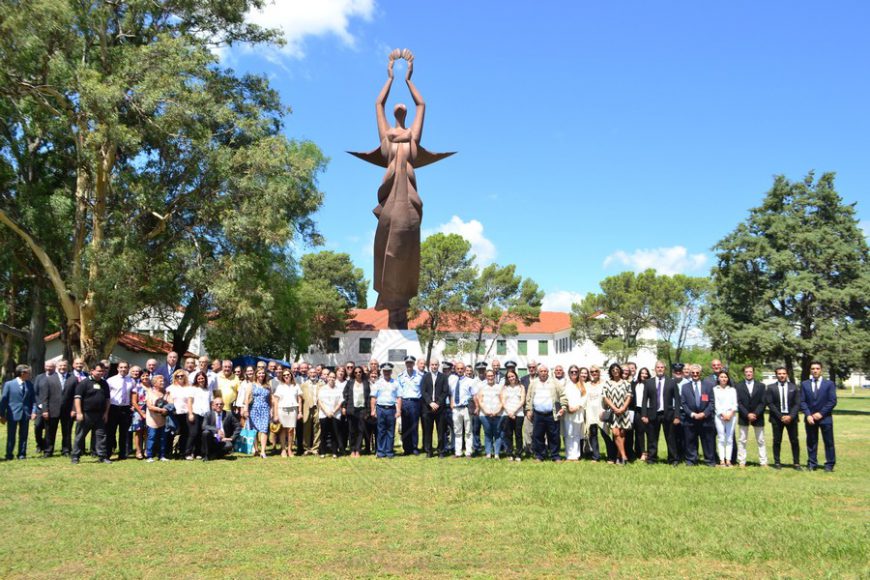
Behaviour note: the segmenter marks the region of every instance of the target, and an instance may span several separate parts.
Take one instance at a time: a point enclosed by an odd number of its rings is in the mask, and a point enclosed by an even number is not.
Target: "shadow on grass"
[[[859,416],[870,415],[870,411],[848,410],[838,410],[833,413],[834,417],[843,415],[854,416]]]

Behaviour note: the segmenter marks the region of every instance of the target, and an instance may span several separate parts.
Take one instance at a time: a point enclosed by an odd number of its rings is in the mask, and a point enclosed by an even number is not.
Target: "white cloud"
[[[477,266],[482,267],[487,265],[493,262],[497,254],[495,245],[489,239],[484,236],[484,227],[482,223],[473,219],[467,222],[463,221],[460,217],[454,215],[449,222],[443,224],[432,230],[423,230],[423,239],[434,233],[457,234],[466,239],[471,245],[471,252],[476,257],[475,262]]]
[[[583,294],[562,290],[558,290],[545,293],[542,303],[542,311],[570,312],[572,304],[581,302],[583,298]]]
[[[265,6],[263,10],[255,10],[248,13],[247,17],[248,21],[269,28],[279,28],[283,33],[287,44],[277,50],[281,55],[299,59],[305,57],[304,42],[306,37],[332,35],[338,37],[343,44],[349,47],[355,47],[356,39],[350,30],[351,20],[356,19],[370,21],[374,14],[375,0],[275,0]],[[272,62],[277,55],[270,48],[263,56]],[[262,48],[251,47],[252,50],[262,50]]]
[[[690,255],[684,246],[668,247],[636,250],[630,254],[620,250],[606,257],[603,264],[605,268],[615,264],[627,267],[632,270],[639,272],[649,268],[655,269],[659,274],[669,275],[699,271],[707,263],[708,257],[702,253]]]

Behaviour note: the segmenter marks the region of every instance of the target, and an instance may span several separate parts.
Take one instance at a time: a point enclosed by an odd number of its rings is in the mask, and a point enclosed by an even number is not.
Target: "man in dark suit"
[[[444,457],[444,439],[446,424],[443,420],[444,414],[444,402],[449,393],[447,375],[439,371],[439,360],[432,358],[430,362],[430,371],[425,374],[421,383],[423,406],[422,421],[423,435],[423,449],[427,457],[433,457],[436,449],[440,457]],[[438,440],[433,450],[433,431],[436,425],[438,430]]]
[[[825,448],[825,460],[824,469],[829,472],[834,470],[835,462],[835,454],[832,412],[837,403],[836,386],[833,382],[822,377],[822,366],[820,362],[815,361],[810,364],[810,378],[801,383],[801,400],[800,407],[805,416],[806,442],[808,458],[808,469],[812,471],[818,466],[817,459],[819,430],[821,430]]]
[[[224,457],[232,453],[235,440],[240,431],[238,421],[233,414],[224,410],[224,403],[221,397],[216,397],[212,402],[211,410],[203,418],[201,438],[202,436],[203,462],[211,459]]]
[[[80,379],[74,372],[69,372],[67,368],[67,362],[62,360],[58,364],[58,372],[61,377],[66,377],[62,382],[63,387],[61,395],[60,421],[61,439],[61,452],[63,456],[69,456],[72,451],[72,429],[75,422],[75,416],[74,401],[75,389]]]
[[[675,431],[680,429],[679,411],[681,402],[677,382],[673,379],[665,376],[665,362],[657,361],[654,368],[656,374],[645,382],[641,407],[642,421],[647,431],[647,463],[656,464],[658,457],[658,444],[660,433],[663,427],[667,448],[667,460],[670,465],[676,465],[680,459],[675,436]]]
[[[753,430],[759,452],[759,462],[762,467],[767,467],[767,455],[764,434],[764,428],[765,386],[754,378],[754,369],[750,364],[743,368],[744,380],[735,385],[738,410],[738,420],[739,432],[737,458],[737,462],[740,467],[746,467],[746,446],[750,428]]]
[[[686,464],[691,466],[698,465],[698,444],[699,438],[703,451],[706,466],[716,466],[715,455],[714,396],[713,387],[701,380],[701,366],[696,364],[691,366],[690,381],[683,384],[681,388],[681,421],[684,427],[685,441],[686,446],[685,455]]]
[[[45,455],[46,445],[46,436],[50,428],[50,415],[47,408],[43,408],[43,400],[48,398],[48,392],[51,387],[50,383],[56,382],[56,362],[49,360],[44,362],[44,372],[36,376],[33,381],[35,393],[36,408],[35,410],[36,418],[34,422],[34,432],[37,451],[41,454]]]
[[[158,374],[164,376],[164,385],[168,386],[172,385],[172,379],[173,375],[180,367],[178,363],[179,355],[175,351],[167,353],[166,363],[160,365],[154,370],[154,374]]]
[[[15,370],[16,378],[9,381],[4,384],[0,393],[0,424],[7,424],[7,435],[6,460],[12,460],[14,455],[16,435],[18,439],[18,459],[25,459],[27,452],[27,441],[30,421],[36,419],[35,408],[35,390],[33,384],[30,380],[30,367],[26,365],[18,365]]]
[[[800,393],[796,385],[788,380],[787,370],[783,367],[778,367],[775,372],[778,381],[769,385],[766,392],[769,417],[773,434],[773,452],[776,469],[781,469],[780,456],[783,428],[787,431],[791,445],[793,465],[796,470],[801,470],[799,455],[798,424],[798,412],[800,404]]]

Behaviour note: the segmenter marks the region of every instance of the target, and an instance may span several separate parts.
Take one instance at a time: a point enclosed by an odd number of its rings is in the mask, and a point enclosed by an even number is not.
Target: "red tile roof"
[[[539,320],[529,325],[519,322],[517,325],[519,333],[530,334],[551,334],[571,328],[570,314],[565,312],[541,312]],[[356,309],[351,311],[353,318],[348,322],[348,331],[365,331],[384,330],[388,328],[388,314],[387,310],[379,311],[372,309]],[[446,322],[442,328],[447,332],[461,332],[471,330],[466,326],[462,325],[460,321],[454,319]],[[409,328],[414,329],[425,320],[425,314],[409,322]]]
[[[167,354],[172,351],[172,345],[171,343],[158,338],[143,334],[131,332],[126,332],[119,338],[118,343],[129,351],[134,352],[160,353]],[[44,338],[45,342],[49,342],[60,337],[60,331],[49,335]],[[195,354],[188,351],[184,353],[183,357],[195,357]]]

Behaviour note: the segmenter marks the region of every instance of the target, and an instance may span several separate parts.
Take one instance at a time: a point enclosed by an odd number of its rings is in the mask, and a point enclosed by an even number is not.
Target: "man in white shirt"
[[[744,379],[735,386],[736,391],[738,410],[738,422],[739,432],[737,446],[737,462],[740,467],[746,467],[747,447],[747,441],[750,428],[752,429],[758,446],[759,463],[762,467],[766,467],[768,462],[764,433],[765,384],[754,379],[754,369],[750,364],[743,368]]]
[[[131,422],[131,391],[134,383],[133,378],[129,376],[129,364],[125,361],[120,361],[117,367],[118,372],[107,380],[110,391],[110,406],[106,425],[107,437],[107,457],[111,457],[117,442],[118,448],[118,460],[127,459],[127,439]]]

